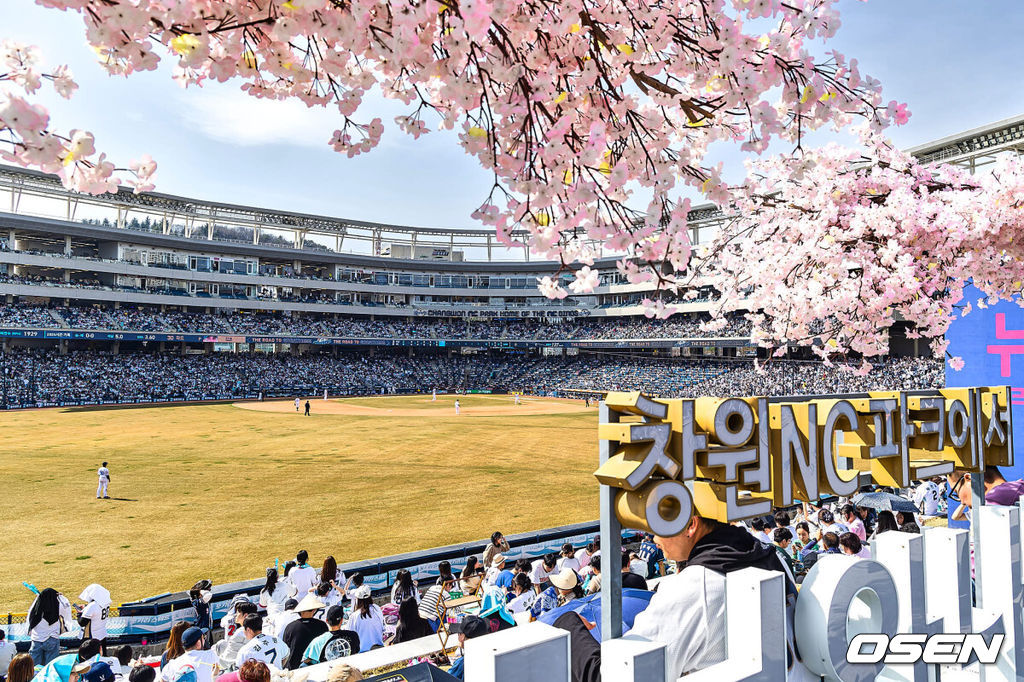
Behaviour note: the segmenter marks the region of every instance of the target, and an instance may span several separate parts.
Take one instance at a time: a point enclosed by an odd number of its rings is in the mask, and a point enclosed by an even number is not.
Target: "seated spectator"
[[[869,548],[861,543],[860,538],[854,533],[848,532],[842,534],[839,538],[839,543],[842,553],[851,556],[855,556],[861,558],[871,558],[871,553]]]
[[[630,550],[629,555],[629,566],[630,572],[646,579],[648,574],[648,566],[646,561],[642,560],[636,552]]]
[[[183,654],[168,662],[167,666],[161,669],[160,678],[163,682],[176,682],[180,673],[190,670],[194,672],[196,677],[196,682],[212,682],[218,670],[218,658],[215,652],[203,649],[206,630],[193,626],[185,630],[182,634],[182,644],[185,650]]]
[[[314,596],[319,600],[324,603],[326,608],[342,603],[343,598],[334,588],[331,583],[327,583],[321,582],[316,585],[313,591]]]
[[[665,644],[670,679],[722,662],[726,656],[725,580],[727,574],[749,566],[775,571],[784,570],[776,549],[761,544],[748,532],[740,528],[701,517],[695,514],[681,534],[671,537],[655,537],[668,560],[686,563],[681,571],[662,579],[647,608],[636,616],[630,635]],[[589,631],[593,624],[587,623],[574,611],[559,616],[554,625],[570,631],[572,679],[576,682],[592,682],[600,679],[601,647]],[[796,588],[786,580],[791,610]],[[793,622],[791,617],[786,620],[789,637]],[[788,660],[795,662],[795,657],[790,650]]]
[[[531,610],[533,603],[537,600],[537,595],[532,588],[532,583],[527,573],[516,573],[513,585],[513,595],[507,605],[507,610],[513,614]]]
[[[921,530],[912,513],[898,512],[896,515],[896,520],[899,531],[909,533],[920,533]]]
[[[837,554],[841,553],[839,539],[840,536],[832,532],[827,532],[822,534],[822,539],[821,541],[824,548],[821,553],[828,554]]]
[[[554,553],[549,553],[540,559],[535,560],[532,564],[531,573],[531,578],[535,591],[539,594],[549,586],[549,577],[557,571],[557,557]]]
[[[558,598],[558,607],[562,606],[576,599],[584,597],[585,595],[576,572],[570,568],[566,568],[559,573],[551,577],[552,586],[557,590]]]
[[[789,575],[790,579],[794,579],[798,571],[791,553],[792,535],[787,527],[777,527],[773,532],[774,541],[773,545]]]
[[[578,573],[581,568],[580,561],[575,557],[576,553],[575,549],[571,543],[566,543],[561,546],[560,557],[556,563],[556,567],[559,573],[568,568]]]
[[[267,610],[268,616],[273,619],[285,610],[285,602],[297,594],[297,590],[290,581],[280,581],[277,567],[269,567],[266,572],[266,583],[259,595],[259,605]]]
[[[418,602],[420,597],[417,587],[417,582],[413,580],[411,572],[406,569],[400,569],[396,575],[396,579],[391,591],[391,603],[399,605],[404,601],[411,598]],[[475,557],[470,557],[470,559],[475,559]]]
[[[8,669],[13,659],[17,653],[17,648],[13,643],[6,639],[6,632],[0,629],[0,678],[5,677]]]
[[[8,665],[4,670],[6,674],[6,682],[29,682],[35,674],[35,668],[32,657],[26,653],[14,655]]]
[[[801,562],[807,554],[819,552],[820,547],[820,538],[812,539],[809,524],[805,521],[801,521],[795,525],[797,536],[797,544],[799,555]]]
[[[600,556],[595,556],[591,558],[589,566],[591,573],[588,577],[584,587],[587,594],[594,594],[600,592],[601,588],[601,562],[602,560]]]
[[[458,634],[458,638],[460,653],[464,650],[465,640],[489,634],[490,629],[486,622],[482,618],[472,615],[467,615],[461,622],[452,624],[450,628],[450,634]],[[463,655],[456,659],[448,672],[457,679],[464,680],[464,652]]]
[[[179,621],[172,625],[166,645],[160,659],[160,668],[163,668],[170,661],[184,653],[184,648],[181,641],[181,636],[187,628],[191,627],[191,623],[187,621]]]
[[[330,555],[326,557],[319,576],[320,582],[325,582],[331,584],[340,594],[343,590],[340,586],[344,585],[346,581],[344,572],[338,568],[336,559]]]
[[[451,572],[451,564],[447,561],[443,561],[438,564],[439,576],[435,585],[427,589],[420,602],[419,611],[420,615],[431,624],[432,628],[436,631],[440,624],[438,608],[441,597],[448,592],[455,583],[455,579]]]
[[[230,634],[220,641],[215,648],[219,657],[221,669],[227,671],[234,670],[237,666],[236,662],[238,654],[247,642],[247,638],[244,629],[244,619],[249,615],[255,615],[259,608],[253,603],[246,599],[236,603],[234,609],[235,615]]]
[[[236,655],[234,666],[239,669],[248,661],[258,661],[278,669],[282,669],[289,654],[289,649],[283,641],[263,632],[263,618],[256,613],[251,613],[244,616],[241,627],[246,641]]]
[[[129,682],[155,682],[157,675],[157,670],[149,665],[137,665],[131,669],[127,678]]]
[[[299,615],[295,610],[299,602],[295,598],[290,598],[285,602],[284,607],[285,610],[274,619],[274,636],[283,641],[284,632],[287,626],[299,619]]]
[[[314,638],[306,648],[303,654],[302,665],[311,665],[359,653],[360,649],[360,642],[358,634],[353,631],[341,628],[344,620],[344,608],[338,604],[327,609],[326,621],[328,626],[328,631]]]
[[[622,588],[648,590],[646,579],[632,571],[629,553],[624,551],[622,554],[621,564],[622,580]]]
[[[271,672],[269,667],[261,661],[249,660],[244,663],[237,671],[223,675],[217,678],[217,682],[270,682],[271,678]]]
[[[767,535],[768,523],[761,517],[756,517],[750,521],[751,533],[760,543],[767,545],[771,545],[773,540]]]
[[[434,631],[431,625],[418,613],[418,602],[414,599],[410,598],[403,601],[399,607],[398,622],[394,636],[388,644],[396,644],[432,635]]]
[[[72,653],[60,655],[55,658],[49,663],[41,668],[36,675],[37,679],[43,682],[69,682],[72,677],[72,670],[79,664],[90,664],[97,661],[101,651],[101,645],[98,640],[87,638],[81,642],[77,653]],[[80,672],[88,671],[87,667]]]
[[[299,615],[298,619],[290,623],[285,629],[281,640],[289,647],[289,654],[285,667],[290,670],[297,669],[301,664],[303,655],[310,642],[318,636],[328,631],[328,626],[321,620],[315,618],[316,612],[325,607],[314,595],[307,594],[293,609]]]
[[[383,613],[379,606],[373,603],[370,587],[364,584],[353,593],[356,601],[346,627],[358,635],[360,643],[360,653],[367,651],[374,647],[383,645],[384,621]]]
[[[845,524],[849,531],[855,534],[862,542],[866,540],[867,536],[865,525],[858,514],[855,506],[851,504],[847,504],[842,507],[841,512]]]
[[[888,510],[883,510],[878,513],[874,532],[870,539],[873,540],[884,532],[900,530],[893,512]]]

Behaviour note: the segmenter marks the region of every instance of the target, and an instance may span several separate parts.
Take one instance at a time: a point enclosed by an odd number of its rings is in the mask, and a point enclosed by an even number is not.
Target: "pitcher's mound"
[[[309,398],[312,415],[326,415],[400,417],[455,418],[454,401],[456,397],[450,395],[438,396],[437,401],[428,396],[384,396],[368,398],[335,399]],[[470,395],[458,397],[460,404],[460,417],[487,416],[548,415],[592,412],[596,414],[596,407],[587,408],[581,400],[524,397],[519,405],[515,405],[513,397],[505,395]],[[262,402],[239,402],[232,405],[239,408],[259,411],[303,415],[305,402],[303,397],[300,411],[295,411],[294,400],[273,400]]]

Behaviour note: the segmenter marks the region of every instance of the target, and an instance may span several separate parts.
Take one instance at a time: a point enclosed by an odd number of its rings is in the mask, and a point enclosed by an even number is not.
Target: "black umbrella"
[[[422,663],[395,671],[374,676],[369,678],[365,678],[365,682],[458,682],[458,679],[434,666],[428,663]]]
[[[914,513],[918,512],[916,506],[909,500],[894,494],[884,492],[861,493],[852,499],[852,503],[856,506],[874,509],[880,511],[905,512]]]

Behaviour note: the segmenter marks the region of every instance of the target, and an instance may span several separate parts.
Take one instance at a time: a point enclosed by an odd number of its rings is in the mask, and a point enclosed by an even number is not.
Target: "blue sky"
[[[32,0],[4,0],[0,5],[0,36],[41,46],[47,64],[68,63],[82,88],[69,103],[54,97],[43,98],[58,128],[82,127],[96,133],[98,147],[122,163],[148,152],[159,162],[158,191],[199,198],[409,225],[457,227],[479,227],[469,216],[486,195],[491,179],[457,144],[453,134],[434,131],[415,142],[390,125],[380,149],[352,160],[330,150],[326,143],[339,121],[330,111],[310,111],[303,104],[257,101],[239,92],[237,83],[184,91],[170,79],[169,59],[160,71],[112,79],[96,64],[78,16],[36,6]],[[1018,73],[1024,52],[1021,41],[1024,17],[1019,0],[968,2],[961,0],[844,0],[841,5],[843,24],[832,46],[859,60],[862,71],[882,80],[886,98],[908,102],[913,115],[908,126],[890,131],[898,146],[908,147],[1024,112],[1024,95]],[[404,108],[386,101],[374,106],[387,124]],[[736,167],[741,157],[724,150],[715,156]]]

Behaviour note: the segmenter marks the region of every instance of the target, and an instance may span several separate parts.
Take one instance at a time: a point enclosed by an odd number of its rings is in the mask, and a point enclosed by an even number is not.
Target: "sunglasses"
[[[951,488],[951,491],[949,496],[950,498],[959,500],[959,496],[958,494],[959,490],[963,485],[967,477],[967,474],[963,474]]]

